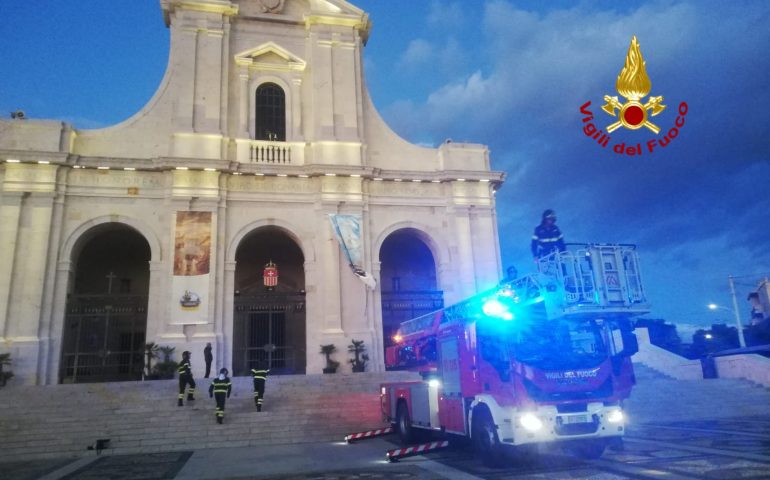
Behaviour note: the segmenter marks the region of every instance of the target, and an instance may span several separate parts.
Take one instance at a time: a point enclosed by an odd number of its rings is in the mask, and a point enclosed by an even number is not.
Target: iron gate
[[[443,291],[381,291],[382,305],[382,318],[383,324],[384,348],[393,345],[392,337],[396,332],[401,322],[415,318],[438,310],[444,307],[443,295]]]
[[[234,375],[249,375],[251,368],[264,367],[269,368],[272,374],[285,374],[304,373],[305,365],[305,298],[303,294],[290,294],[269,293],[262,295],[255,295],[244,297],[236,297],[234,308],[233,363]]]
[[[60,379],[60,383],[71,383],[140,380],[142,376],[143,365],[143,356],[147,318],[147,296],[125,295],[75,295],[68,300],[64,325]]]

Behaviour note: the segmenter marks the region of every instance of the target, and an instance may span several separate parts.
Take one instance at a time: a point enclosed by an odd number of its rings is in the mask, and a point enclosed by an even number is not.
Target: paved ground
[[[339,480],[386,479],[534,480],[585,479],[663,479],[670,480],[693,479],[770,479],[770,412],[767,417],[690,422],[680,422],[630,426],[623,451],[608,451],[601,459],[588,461],[570,457],[555,449],[544,448],[537,459],[526,463],[513,463],[502,469],[490,469],[483,466],[464,449],[451,449],[410,458],[391,465],[384,460],[385,451],[395,447],[391,439],[375,439],[349,445],[343,443],[286,445],[261,448],[210,449],[191,452],[162,453],[146,455],[110,455],[108,450],[102,455],[73,460],[51,460],[4,464],[0,466],[0,478],[7,480],[167,479],[188,480],[221,479]]]

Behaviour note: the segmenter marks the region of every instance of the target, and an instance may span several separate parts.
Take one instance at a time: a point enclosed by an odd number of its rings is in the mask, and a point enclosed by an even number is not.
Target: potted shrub
[[[5,386],[8,380],[14,376],[12,372],[8,371],[4,371],[4,365],[11,365],[10,353],[5,353],[0,355],[0,386]]]
[[[162,361],[157,363],[152,369],[153,373],[152,377],[160,379],[173,379],[178,367],[178,363],[172,360],[171,361],[171,356],[175,350],[175,347],[166,346],[157,347],[163,357]]]
[[[348,351],[354,354],[354,358],[350,359],[349,362],[351,363],[353,372],[364,372],[367,363],[369,359],[368,355],[365,352],[366,348],[363,341],[352,340],[350,345],[348,347]]]
[[[323,370],[323,374],[330,374],[335,373],[339,365],[339,362],[335,361],[330,358],[330,355],[336,352],[336,347],[332,343],[327,345],[321,345],[321,349],[320,353],[325,355],[326,361],[326,366]]]

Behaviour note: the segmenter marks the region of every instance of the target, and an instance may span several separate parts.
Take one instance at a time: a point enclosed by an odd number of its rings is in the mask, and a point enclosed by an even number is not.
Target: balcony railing
[[[294,143],[277,141],[255,140],[236,140],[236,160],[241,163],[246,163],[270,165],[291,165],[295,166],[304,164],[304,143]]]

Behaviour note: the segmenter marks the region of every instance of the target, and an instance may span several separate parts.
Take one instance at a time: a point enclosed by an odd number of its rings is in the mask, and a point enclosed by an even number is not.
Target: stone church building
[[[334,343],[340,372],[350,372],[348,344],[363,339],[369,359],[366,371],[384,370],[384,351],[400,321],[433,311],[494,285],[501,274],[494,194],[504,175],[490,170],[489,151],[484,145],[446,142],[434,149],[410,144],[391,131],[374,108],[365,84],[363,53],[371,28],[367,14],[344,0],[160,0],[162,15],[171,33],[168,69],[155,95],[142,110],[117,126],[87,131],[56,120],[0,119],[0,353],[11,353],[14,381],[37,384],[141,379],[143,374],[146,342],[176,348],[170,359],[179,360],[181,351],[191,350],[195,375],[202,375],[204,345],[212,343],[215,368],[226,367],[239,376],[258,363],[269,362],[274,373],[317,374],[327,365],[319,346]]]

